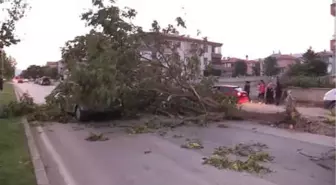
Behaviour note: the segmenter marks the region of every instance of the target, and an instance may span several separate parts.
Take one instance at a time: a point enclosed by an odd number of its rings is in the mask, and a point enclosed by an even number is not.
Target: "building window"
[[[208,58],[205,57],[204,60],[204,66],[208,66]]]

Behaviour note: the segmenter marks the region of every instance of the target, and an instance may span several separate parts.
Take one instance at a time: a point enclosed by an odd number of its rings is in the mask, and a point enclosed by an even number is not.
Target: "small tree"
[[[260,76],[261,69],[261,65],[260,62],[259,62],[255,63],[255,64],[252,69],[253,70],[253,74],[256,76]]]
[[[277,59],[274,57],[270,57],[272,56],[265,58],[263,66],[264,72],[265,75],[269,76],[273,76],[279,74],[280,70],[277,63]]]
[[[288,71],[287,74],[287,75],[292,76],[323,76],[327,74],[327,67],[328,67],[327,63],[321,60],[320,56],[311,49],[308,49],[303,55],[303,63],[297,63],[291,66]]]
[[[15,33],[15,28],[17,21],[19,21],[25,14],[25,12],[28,6],[25,0],[0,0],[0,47],[1,51],[4,47],[8,46],[7,47],[13,44],[17,44],[20,40],[16,37]],[[10,78],[14,76],[15,74],[15,67],[16,63],[14,59],[10,57],[7,57],[5,53],[1,53],[6,56],[2,56],[3,64],[4,68],[1,68],[1,75],[2,75],[6,78]]]
[[[0,66],[1,66],[3,62],[4,72],[3,76],[8,79],[12,78],[13,76],[14,78],[15,73],[15,69],[16,63],[15,59],[10,56],[7,56],[7,55],[5,52],[2,57],[1,55],[0,62]],[[0,70],[0,77],[2,74],[2,70]]]
[[[235,62],[234,67],[233,76],[246,75],[247,73],[247,66],[246,62],[242,60],[239,60]]]

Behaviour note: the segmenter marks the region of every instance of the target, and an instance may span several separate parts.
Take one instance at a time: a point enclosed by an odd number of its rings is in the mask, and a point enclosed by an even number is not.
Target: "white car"
[[[326,93],[325,94],[323,98],[324,103],[324,107],[327,109],[331,109],[335,108],[336,102],[336,88],[332,89]]]

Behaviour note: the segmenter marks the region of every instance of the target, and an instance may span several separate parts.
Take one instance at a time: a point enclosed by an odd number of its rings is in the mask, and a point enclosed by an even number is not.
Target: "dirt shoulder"
[[[295,125],[291,128],[289,124],[283,121],[286,117],[284,113],[285,109],[284,106],[279,106],[262,104],[252,103],[248,103],[241,106],[242,111],[241,115],[247,120],[253,120],[257,121],[261,124],[268,125],[275,127],[287,129],[293,129],[293,130],[311,133],[335,137],[336,133],[335,132],[335,124],[334,117],[331,116],[330,111],[317,107],[297,107],[298,112],[301,114],[302,122],[299,124]]]

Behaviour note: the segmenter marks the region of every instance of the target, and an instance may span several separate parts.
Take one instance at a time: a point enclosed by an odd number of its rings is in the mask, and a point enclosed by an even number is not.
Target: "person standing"
[[[274,96],[273,83],[271,82],[267,85],[266,90],[266,92],[265,96],[266,102],[264,103],[269,104],[273,104],[274,100]]]
[[[261,103],[264,99],[265,95],[265,91],[266,87],[265,86],[265,82],[262,80],[261,80],[258,86],[258,98],[260,102],[261,100]]]
[[[249,99],[250,101],[250,82],[248,81],[246,81],[244,88],[245,93],[246,92]]]
[[[281,98],[282,94],[282,87],[279,79],[278,77],[276,81],[275,94],[275,104],[278,106],[280,103]]]

